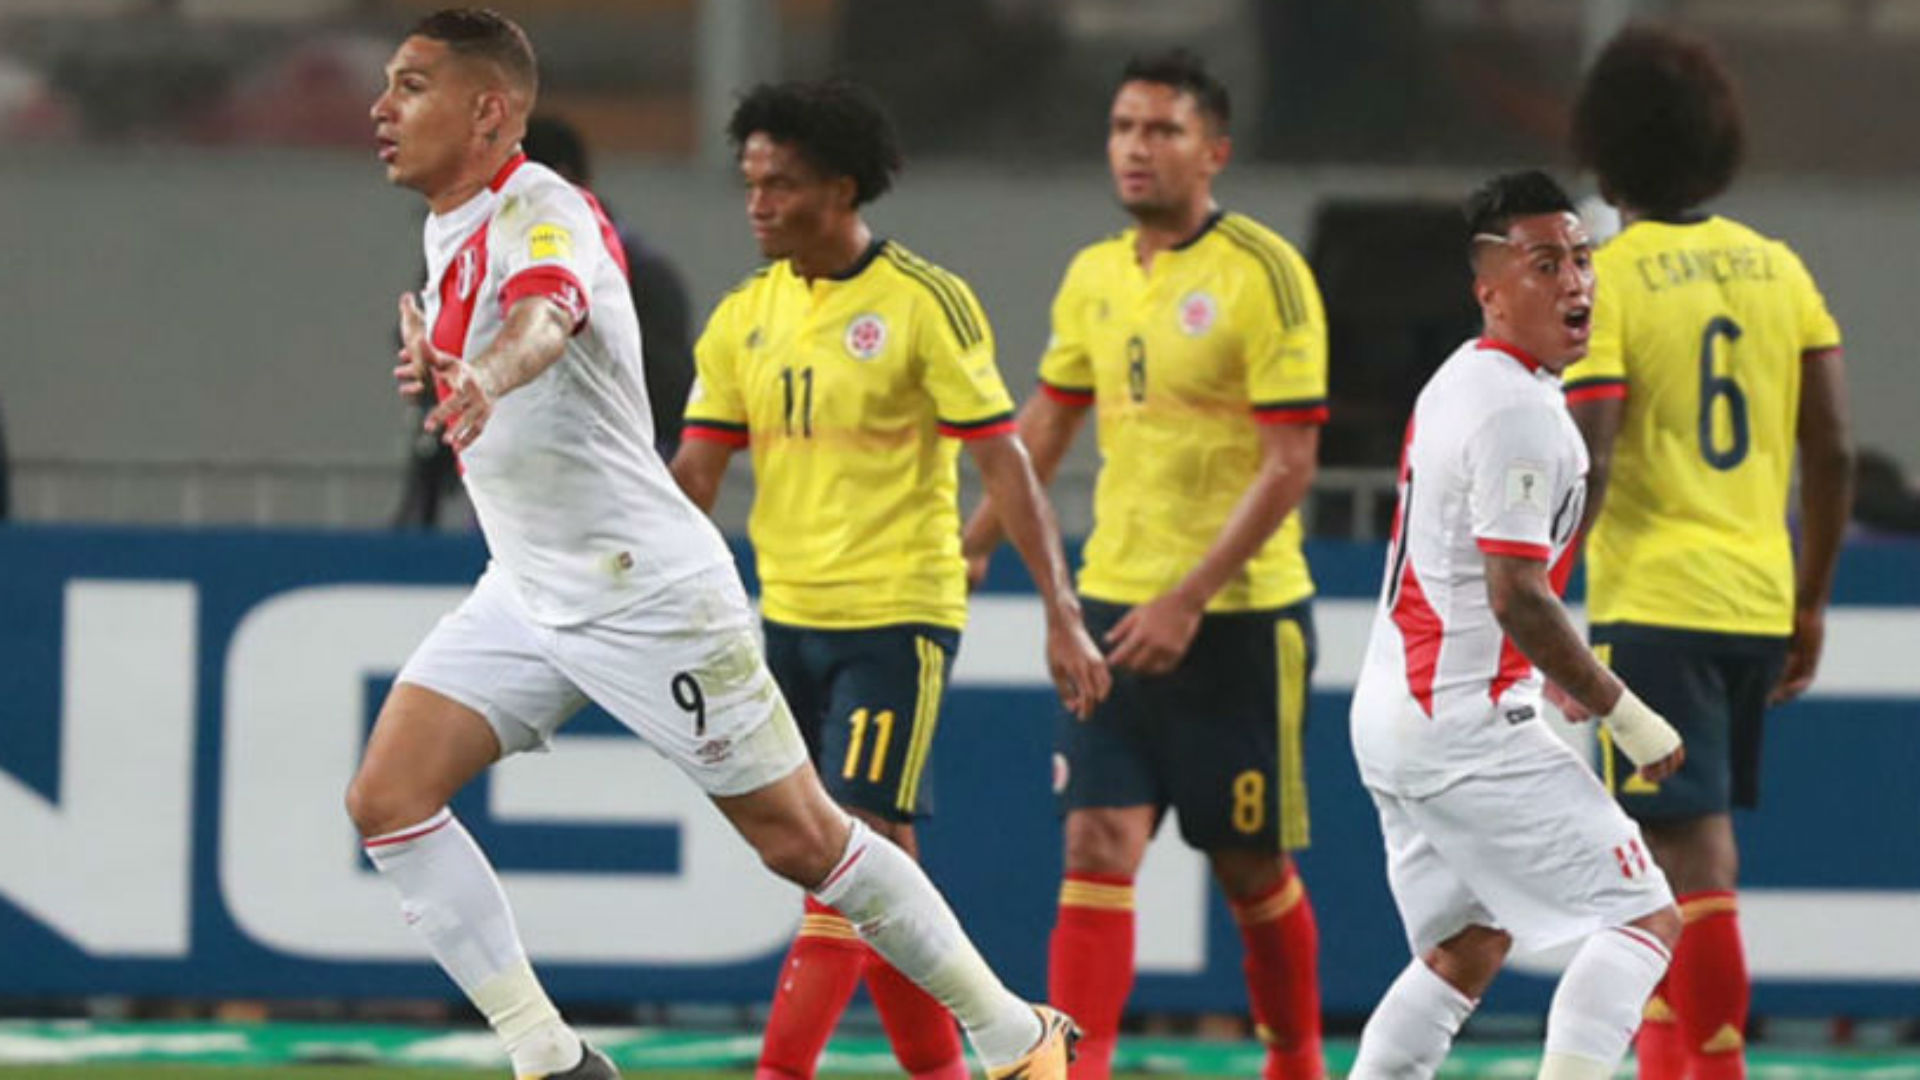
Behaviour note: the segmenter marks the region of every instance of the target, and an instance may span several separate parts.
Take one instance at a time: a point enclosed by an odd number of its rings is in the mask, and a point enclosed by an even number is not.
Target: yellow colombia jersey
[[[1082,249],[1070,266],[1052,307],[1052,339],[1039,367],[1043,392],[1072,404],[1095,404],[1101,465],[1095,493],[1093,532],[1085,547],[1080,590],[1092,598],[1123,604],[1144,603],[1173,587],[1201,561],[1254,479],[1262,453],[1256,422],[1323,423],[1326,411],[1326,326],[1321,301],[1308,266],[1285,240],[1243,215],[1218,212],[1195,238],[1156,256],[1147,271],[1139,266],[1132,229]],[[1301,526],[1296,512],[1209,602],[1209,612],[1283,607],[1312,595],[1313,587],[1301,549]]]
[[[1625,398],[1603,509],[1588,544],[1589,602],[1594,623],[1621,622],[1726,633],[1785,636],[1791,632],[1794,603],[1793,563],[1786,516],[1801,389],[1803,353],[1840,345],[1840,332],[1807,270],[1790,248],[1729,219],[1714,216],[1693,223],[1635,222],[1596,254],[1597,291],[1589,356],[1564,373],[1568,399]]]
[[[992,334],[982,310],[967,285],[890,241],[877,241],[851,270],[837,278],[805,281],[784,260],[758,270],[719,304],[696,347],[698,381],[687,406],[685,436],[750,446],[757,487],[749,524],[767,619],[804,627],[854,628],[920,621],[959,629],[966,619],[965,570],[960,547],[956,440],[1012,431],[1012,402],[995,365]]]

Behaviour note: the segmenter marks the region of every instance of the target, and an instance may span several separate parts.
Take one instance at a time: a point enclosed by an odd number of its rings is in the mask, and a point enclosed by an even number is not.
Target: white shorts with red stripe
[[[749,603],[732,566],[723,566],[676,584],[666,605],[647,605],[574,626],[547,626],[526,615],[503,572],[491,566],[464,602],[434,627],[396,679],[431,690],[481,713],[499,737],[503,755],[544,748],[556,730],[590,700],[599,705],[680,768],[710,796],[747,794],[783,778],[808,760],[803,739],[766,665]]]
[[[1370,790],[1379,811],[1387,855],[1390,886],[1414,955],[1421,955],[1472,925],[1508,931],[1519,951],[1539,951],[1584,938],[1604,928],[1623,925],[1674,903],[1668,882],[1648,852],[1637,824],[1623,813],[1586,764],[1571,752],[1539,755],[1467,777],[1433,794],[1417,798]]]

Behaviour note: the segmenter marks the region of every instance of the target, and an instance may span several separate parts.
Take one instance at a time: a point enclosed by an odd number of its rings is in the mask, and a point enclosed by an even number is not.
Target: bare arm
[[[1829,602],[1843,534],[1852,509],[1854,452],[1850,435],[1843,360],[1839,349],[1810,352],[1803,359],[1803,382],[1797,434],[1800,459],[1801,537],[1796,562],[1795,623],[1787,663],[1772,698],[1777,702],[1795,698],[1810,686],[1816,674],[1824,638],[1824,612]]]
[[[1200,562],[1169,592],[1130,611],[1108,634],[1111,664],[1157,675],[1172,670],[1184,658],[1208,601],[1236,574],[1301,503],[1315,475],[1319,432],[1318,426],[1293,424],[1260,424],[1261,458],[1259,469]]]
[[[1018,418],[1019,440],[1024,446],[1041,491],[1049,487],[1061,462],[1085,419],[1087,407],[1060,402],[1044,393],[1035,393],[1021,408]],[[967,522],[963,535],[963,551],[969,561],[983,571],[985,561],[1004,535],[995,502],[995,493],[989,488],[987,495]]]
[[[1110,688],[1110,677],[1101,654],[1086,633],[1051,506],[1029,460],[1026,449],[1015,435],[1008,433],[969,440],[967,446],[982,475],[987,497],[1026,565],[1040,595],[1047,618],[1049,666],[1067,709],[1085,719]]]
[[[684,439],[680,444],[670,465],[671,473],[683,491],[703,512],[711,514],[725,471],[734,452],[734,447],[720,441],[695,437]]]
[[[1675,773],[1683,762],[1686,754],[1671,726],[1637,699],[1614,674],[1600,664],[1577,631],[1550,583],[1547,562],[1522,557],[1487,554],[1485,560],[1490,605],[1504,633],[1552,684],[1607,725],[1617,744],[1640,765],[1639,772],[1650,781],[1657,782]],[[1662,751],[1650,755],[1640,748],[1650,744],[1662,746]]]
[[[468,361],[443,352],[432,345],[410,295],[402,298],[403,332],[413,364],[403,364],[396,374],[411,367],[416,378],[423,367],[447,385],[447,396],[427,415],[426,430],[442,430],[442,440],[458,451],[470,446],[482,433],[497,399],[535,379],[562,356],[574,329],[574,316],[559,304],[540,296],[526,296],[511,307],[500,332],[481,354]]]
[[[1585,506],[1580,535],[1588,535],[1602,508],[1610,479],[1611,454],[1624,418],[1625,402],[1621,397],[1593,399],[1570,403],[1569,410],[1584,439],[1590,459]]]

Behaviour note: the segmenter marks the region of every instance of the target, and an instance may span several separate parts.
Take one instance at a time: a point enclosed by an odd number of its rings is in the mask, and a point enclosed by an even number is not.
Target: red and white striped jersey
[[[1539,722],[1541,675],[1504,634],[1492,610],[1485,577],[1488,553],[1536,559],[1551,565],[1556,589],[1564,587],[1584,504],[1588,453],[1563,401],[1559,379],[1515,347],[1484,338],[1464,344],[1437,370],[1417,399],[1402,456],[1398,505],[1381,599],[1353,703],[1351,736],[1363,779],[1370,787],[1415,798],[1433,793],[1466,776],[1566,748]]]
[[[619,238],[591,195],[517,154],[483,191],[458,208],[427,218],[424,235],[428,274],[424,307],[434,345],[473,360],[496,338],[513,303],[530,296],[548,297],[573,315],[575,330],[563,356],[533,381],[499,398],[486,430],[461,455],[462,476],[495,564],[505,571],[526,614],[547,625],[581,623],[655,598],[673,583],[732,560],[723,540],[704,514],[685,498],[656,452],[643,378],[641,342]]]

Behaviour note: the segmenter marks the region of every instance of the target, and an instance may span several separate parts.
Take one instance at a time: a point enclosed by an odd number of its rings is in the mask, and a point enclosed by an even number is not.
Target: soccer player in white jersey
[[[454,792],[503,755],[541,746],[579,706],[592,699],[655,746],[701,786],[769,867],[845,914],[875,950],[959,1017],[991,1077],[1063,1080],[1074,1028],[1059,1012],[1026,1004],[999,983],[913,860],[851,820],[826,794],[761,656],[747,600],[722,538],[679,490],[653,449],[637,326],[616,238],[591,196],[518,152],[538,84],[533,49],[518,26],[490,11],[451,8],[423,18],[398,47],[371,115],[388,179],[427,198],[425,305],[401,298],[404,346],[395,374],[404,393],[436,389],[440,402],[426,420],[456,451],[493,560],[467,600],[437,625],[403,669],[382,709],[346,803],[373,863],[399,892],[403,911],[441,965],[495,1028],[521,1079],[607,1080],[618,1073],[563,1022],[533,973],[494,871],[446,805]]]
[[[1668,776],[1685,756],[1676,732],[1594,659],[1558,598],[1577,543],[1588,463],[1583,442],[1563,403],[1558,373],[1586,352],[1594,285],[1590,242],[1563,190],[1542,172],[1498,176],[1474,193],[1467,206],[1475,295],[1484,315],[1484,335],[1454,351],[1423,388],[1409,423],[1383,594],[1352,707],[1351,736],[1360,771],[1381,816],[1390,884],[1414,956],[1379,1003],[1364,1030],[1351,1079],[1431,1077],[1512,947],[1532,951],[1580,941],[1548,1014],[1543,1080],[1588,1080],[1611,1076],[1639,1024],[1642,1007],[1666,969],[1682,924],[1664,875],[1648,856],[1639,830],[1601,786],[1588,764],[1545,726],[1543,691],[1576,718],[1598,716],[1643,775]]]

